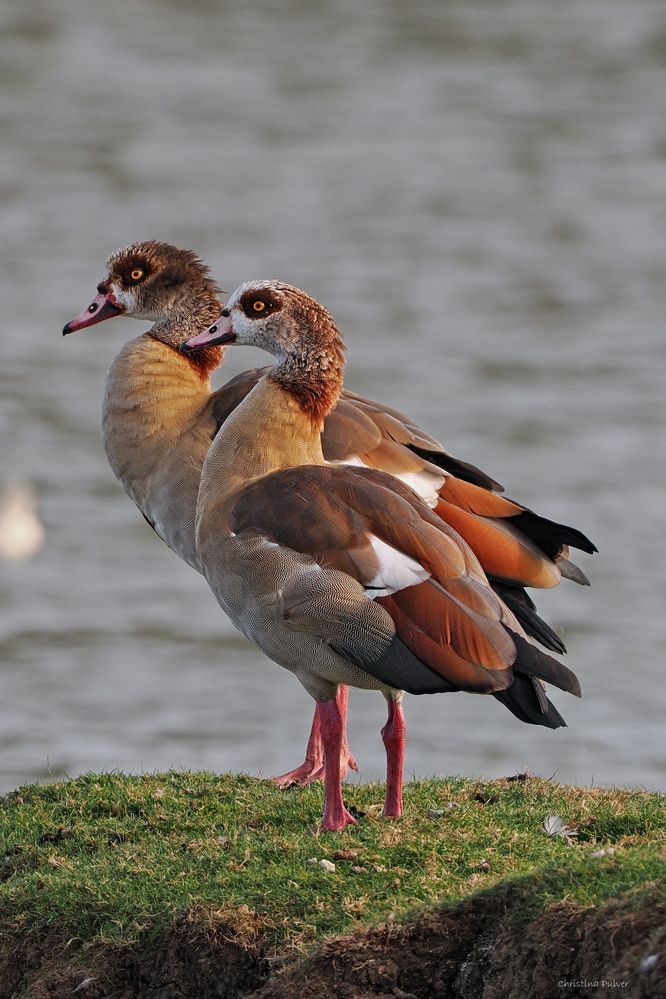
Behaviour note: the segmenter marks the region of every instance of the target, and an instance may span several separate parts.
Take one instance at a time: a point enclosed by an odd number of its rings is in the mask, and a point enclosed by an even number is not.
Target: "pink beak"
[[[228,314],[223,313],[218,320],[203,333],[195,336],[182,343],[179,348],[181,352],[186,352],[200,348],[218,345],[234,343],[236,338],[234,333],[232,320]]]
[[[100,292],[90,305],[83,311],[64,326],[62,331],[64,335],[86,328],[118,315],[123,311],[123,307],[117,304],[114,299],[111,291]]]

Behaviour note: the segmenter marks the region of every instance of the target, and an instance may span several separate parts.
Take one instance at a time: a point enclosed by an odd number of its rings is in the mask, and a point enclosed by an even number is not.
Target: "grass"
[[[457,900],[509,880],[540,872],[535,889],[516,918],[526,920],[551,903],[565,900],[591,906],[633,889],[637,894],[663,880],[666,855],[666,798],[646,791],[565,787],[536,778],[484,782],[457,778],[418,781],[406,786],[404,818],[389,822],[380,817],[383,789],[380,785],[348,785],[345,798],[359,816],[359,826],[337,834],[315,834],[322,798],[320,787],[281,792],[271,783],[237,775],[173,772],[143,776],[87,775],[64,784],[25,787],[0,800],[0,934],[68,942],[69,952],[105,945],[132,947],[148,945],[194,907],[211,906],[240,931],[248,916],[268,934],[274,953],[303,954],[325,935],[343,933],[363,923],[386,920],[431,903]],[[570,839],[547,836],[542,827],[547,814],[558,814],[578,835]],[[337,869],[329,873],[309,860],[332,859]],[[592,856],[609,846],[614,852]]]

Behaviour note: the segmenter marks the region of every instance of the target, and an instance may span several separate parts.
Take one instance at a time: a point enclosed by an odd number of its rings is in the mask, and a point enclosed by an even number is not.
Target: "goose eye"
[[[139,268],[134,268],[131,272],[130,276],[133,281],[139,281],[143,277],[144,273],[143,269]]]
[[[263,312],[266,308],[266,303],[260,300],[255,300],[252,307],[255,313],[259,313]]]

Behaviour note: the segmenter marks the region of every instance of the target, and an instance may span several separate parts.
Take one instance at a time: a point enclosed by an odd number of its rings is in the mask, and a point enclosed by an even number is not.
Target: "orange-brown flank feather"
[[[321,565],[347,572],[365,585],[380,568],[368,537],[374,535],[424,566],[434,578],[377,600],[393,616],[399,636],[416,655],[450,683],[451,689],[492,692],[511,685],[511,667],[516,655],[515,646],[501,622],[501,603],[487,587],[473,553],[430,512],[408,488],[384,473],[345,467],[334,468],[311,466],[276,472],[256,481],[243,490],[232,512],[232,530],[237,534],[245,530],[259,530],[279,545],[312,555]]]

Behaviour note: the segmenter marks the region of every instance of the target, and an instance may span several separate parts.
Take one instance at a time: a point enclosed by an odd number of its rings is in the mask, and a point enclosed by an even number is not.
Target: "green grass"
[[[565,787],[539,779],[485,782],[457,779],[417,781],[406,786],[404,818],[389,822],[380,817],[383,790],[380,785],[347,786],[346,801],[361,814],[359,825],[340,833],[315,835],[322,799],[320,787],[282,792],[268,782],[235,775],[173,772],[144,776],[89,775],[64,784],[26,787],[0,800],[0,932],[71,941],[70,948],[100,945],[133,946],[153,940],[194,906],[211,906],[241,928],[249,912],[269,935],[276,951],[303,952],[324,935],[344,932],[361,923],[382,920],[431,903],[457,899],[512,878],[543,872],[521,918],[556,899],[593,904],[663,878],[666,849],[666,798],[649,792]],[[541,825],[549,813],[556,813],[579,833],[573,841],[545,835]],[[307,863],[310,858],[334,860],[337,869],[330,873]],[[589,854],[610,845],[616,852],[600,857]]]

